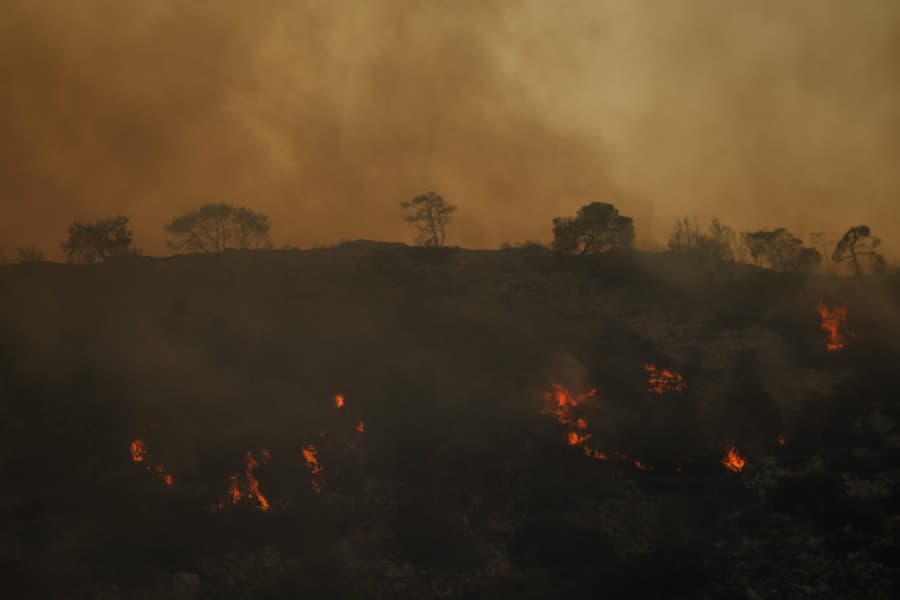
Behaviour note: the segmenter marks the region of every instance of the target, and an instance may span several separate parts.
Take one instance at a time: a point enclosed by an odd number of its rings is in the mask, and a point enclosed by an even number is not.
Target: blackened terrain
[[[34,264],[0,267],[0,519],[0,576],[13,596],[60,598],[554,598],[574,594],[614,598],[895,598],[900,547],[900,394],[900,279],[895,275],[861,281],[770,272],[743,265],[637,252],[566,261],[531,247],[499,251],[435,250],[359,241],[320,250],[243,252],[115,261],[93,266]],[[566,443],[566,429],[541,409],[552,383],[598,394],[580,408],[593,445],[609,454],[608,461],[593,460]],[[272,457],[254,471],[271,509],[226,499],[231,473],[244,473],[244,454],[263,449]],[[850,342],[844,352],[827,352],[816,306],[848,306]],[[680,372],[688,383],[685,393],[649,394],[645,363]],[[138,437],[146,442],[149,458],[174,476],[173,487],[132,459],[128,444]],[[300,450],[312,443],[323,467],[317,494]],[[732,444],[748,461],[742,473],[730,472],[719,462]]]

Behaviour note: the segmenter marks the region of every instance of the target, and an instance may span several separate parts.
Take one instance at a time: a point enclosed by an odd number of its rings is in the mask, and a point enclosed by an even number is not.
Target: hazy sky
[[[663,242],[675,216],[718,217],[740,228],[784,225],[802,235],[867,222],[895,253],[900,247],[900,4],[894,0],[678,0],[324,1],[272,0],[4,0],[0,5],[0,248],[9,256],[20,246],[36,244],[54,258],[70,221],[123,214],[131,216],[139,245],[147,254],[165,253],[163,223],[189,208],[214,200],[246,205],[271,215],[276,244],[310,245],[359,238],[411,241],[412,234],[400,220],[398,202],[433,188],[461,207],[447,242],[472,247],[496,247],[501,241],[548,240],[551,219],[590,201],[610,201],[637,219],[638,236]]]

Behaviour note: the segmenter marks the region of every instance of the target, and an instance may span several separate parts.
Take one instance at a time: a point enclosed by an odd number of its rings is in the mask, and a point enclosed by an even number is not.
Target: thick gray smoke
[[[276,242],[307,246],[347,238],[410,239],[399,217],[398,202],[433,188],[461,207],[450,243],[491,247],[503,241],[548,238],[550,219],[592,200],[611,201],[638,219],[638,236],[662,242],[674,216],[715,214],[739,228],[784,224],[800,234],[868,222],[892,246],[899,237],[900,159],[900,5],[886,0],[727,3],[699,0],[671,3],[623,1],[555,3],[523,0],[434,2],[384,1],[378,3],[226,0],[7,0],[0,9],[0,64],[5,88],[0,97],[0,180],[2,187],[0,246],[8,255],[18,246],[37,244],[55,258],[69,222],[121,213],[132,217],[140,246],[148,253],[165,252],[163,224],[180,212],[204,202],[223,201],[248,205],[272,215]]]

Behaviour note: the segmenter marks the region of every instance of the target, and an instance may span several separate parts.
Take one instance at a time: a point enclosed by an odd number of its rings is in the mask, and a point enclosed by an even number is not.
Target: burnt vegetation
[[[431,192],[400,205],[421,246],[361,241],[308,250],[273,250],[267,216],[226,204],[208,204],[171,221],[166,228],[176,257],[114,260],[138,254],[126,217],[73,225],[63,247],[72,266],[48,263],[38,249],[19,251],[19,264],[0,268],[0,449],[4,488],[0,567],[7,591],[18,597],[91,598],[435,598],[547,598],[563,596],[629,598],[890,598],[897,592],[900,408],[892,388],[900,362],[900,277],[884,265],[868,227],[854,227],[831,247],[820,237],[807,244],[783,228],[740,233],[715,219],[705,228],[686,218],[677,222],[665,253],[634,249],[634,222],[608,203],[592,203],[552,222],[552,245],[531,242],[494,251],[447,247],[455,207]],[[830,262],[850,265],[859,278],[822,273]]]

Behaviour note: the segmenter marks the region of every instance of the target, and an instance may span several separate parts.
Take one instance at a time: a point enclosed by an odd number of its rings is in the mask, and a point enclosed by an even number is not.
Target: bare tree
[[[634,223],[632,218],[620,215],[614,204],[595,202],[580,208],[575,217],[558,217],[553,220],[553,250],[561,254],[578,255],[594,254],[614,249],[631,248],[634,242]]]
[[[129,217],[119,216],[90,223],[74,222],[69,228],[69,236],[62,244],[62,249],[66,254],[68,262],[81,263],[93,263],[106,260],[118,256],[137,255],[137,251],[133,245],[133,233],[128,227]]]
[[[725,260],[733,260],[740,254],[741,250],[735,231],[732,227],[722,224],[716,216],[712,218],[707,232],[702,232],[696,222],[685,217],[677,221],[668,241],[668,247],[671,252],[701,256],[709,256]]]
[[[220,252],[228,248],[253,249],[270,246],[269,233],[271,226],[268,216],[244,207],[235,207],[224,202],[204,205],[173,220],[165,228],[166,232],[176,237],[167,241],[167,245],[174,250],[184,250],[198,252]]]
[[[448,203],[439,195],[432,191],[418,196],[409,201],[401,202],[401,208],[405,213],[403,218],[405,222],[417,229],[416,243],[424,246],[441,247],[445,244],[446,226],[451,222],[453,213],[457,210],[456,206]]]
[[[863,268],[860,262],[860,257],[868,257],[873,272],[881,272],[886,268],[886,262],[882,255],[875,250],[881,245],[881,240],[871,234],[870,226],[864,225],[852,227],[845,233],[835,248],[832,259],[836,264],[847,260],[851,261],[857,276],[862,278]]]

